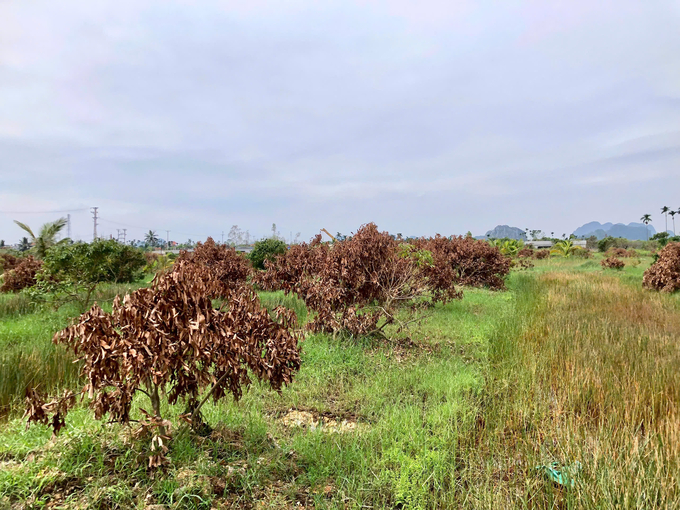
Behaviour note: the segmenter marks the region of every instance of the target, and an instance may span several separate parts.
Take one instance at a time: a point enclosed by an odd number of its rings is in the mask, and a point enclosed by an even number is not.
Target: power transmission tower
[[[123,233],[123,244],[127,243],[126,242],[126,230],[128,229],[122,229]]]
[[[119,243],[120,241],[121,233],[121,229],[117,229],[117,237],[116,239]]]
[[[93,240],[97,240],[97,227],[98,211],[98,207],[92,207],[93,221],[94,227],[93,236]]]

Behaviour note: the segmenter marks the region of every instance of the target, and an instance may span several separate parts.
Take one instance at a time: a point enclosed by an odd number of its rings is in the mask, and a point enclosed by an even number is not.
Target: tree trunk
[[[158,385],[150,381],[149,396],[151,401],[152,409],[155,417],[162,418],[160,411],[161,401],[160,401]],[[164,436],[166,435],[166,430],[164,426],[160,426],[159,429],[159,435]]]
[[[158,387],[155,383],[150,383],[150,390],[149,394],[151,402],[153,412],[156,417],[160,417],[160,399],[159,394]]]

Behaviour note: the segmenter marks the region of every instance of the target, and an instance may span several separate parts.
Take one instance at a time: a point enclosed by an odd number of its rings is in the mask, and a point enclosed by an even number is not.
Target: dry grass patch
[[[602,507],[643,508],[680,506],[680,415],[678,407],[680,400],[680,316],[671,297],[648,292],[625,284],[614,276],[572,273],[548,273],[535,280],[525,279],[521,291],[526,293],[513,320],[501,329],[492,346],[493,396],[487,404],[476,442],[475,458],[467,475],[476,479],[472,494],[479,503],[507,509],[526,504],[534,508],[575,508]],[[574,489],[562,487],[539,476],[534,467],[555,461],[564,467],[579,461],[584,466]]]

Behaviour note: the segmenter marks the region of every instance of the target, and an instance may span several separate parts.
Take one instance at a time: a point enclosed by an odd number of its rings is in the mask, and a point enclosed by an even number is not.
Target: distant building
[[[525,244],[531,246],[536,249],[547,248],[551,248],[554,243],[548,240],[549,241],[526,241]],[[585,249],[587,241],[585,240],[571,240],[574,246],[580,247]]]

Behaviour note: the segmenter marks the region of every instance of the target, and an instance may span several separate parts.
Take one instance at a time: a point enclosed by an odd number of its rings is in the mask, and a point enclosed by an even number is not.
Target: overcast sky
[[[273,221],[286,237],[299,231],[306,240],[323,228],[348,233],[373,220],[382,229],[409,235],[484,233],[498,224],[566,233],[591,220],[629,223],[650,212],[658,231],[663,224],[660,206],[680,207],[680,2],[648,0],[484,1],[327,0],[323,1],[117,0],[0,0],[0,238],[14,244],[22,235],[13,218],[37,226],[62,215],[18,213],[72,210],[73,238],[92,238],[91,206],[99,206],[101,235],[128,227],[127,238],[140,238],[150,229],[176,240],[218,238],[235,223],[255,236],[268,235]]]

